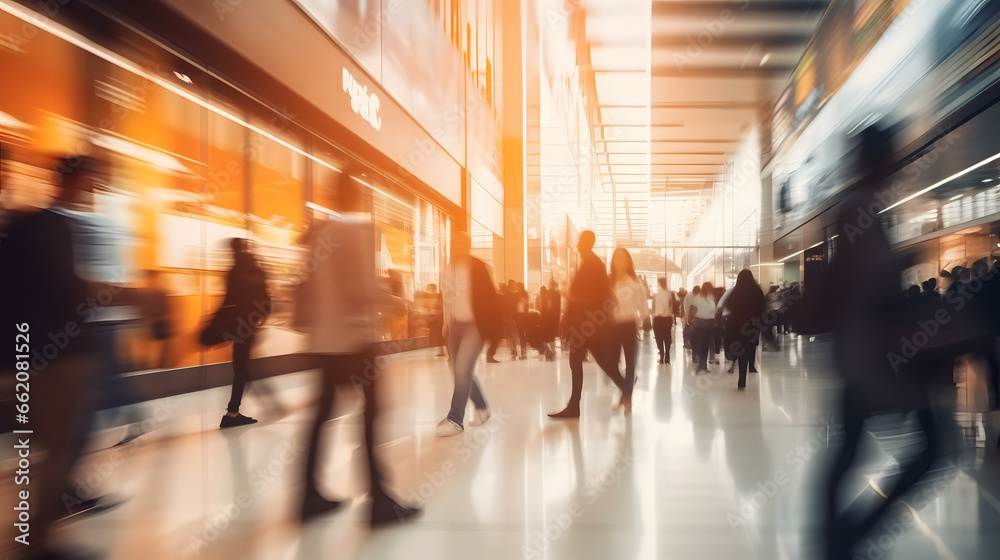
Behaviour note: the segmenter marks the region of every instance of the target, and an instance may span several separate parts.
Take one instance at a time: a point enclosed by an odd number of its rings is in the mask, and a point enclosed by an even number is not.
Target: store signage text
[[[358,82],[355,79],[348,69],[343,68],[343,90],[351,96],[351,107],[354,112],[359,115],[373,127],[377,131],[381,129],[381,119],[378,114],[380,106],[380,101],[376,93],[368,93],[368,86],[363,86]]]

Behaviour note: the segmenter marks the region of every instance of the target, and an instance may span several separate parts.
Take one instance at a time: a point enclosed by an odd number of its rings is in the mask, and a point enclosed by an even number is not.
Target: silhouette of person
[[[220,423],[221,429],[257,423],[256,419],[244,415],[239,412],[245,387],[249,380],[250,354],[257,330],[271,310],[271,301],[267,291],[266,275],[257,263],[249,247],[249,242],[242,238],[231,238],[230,245],[233,253],[234,263],[227,276],[227,289],[222,308],[231,308],[233,316],[237,318],[231,334],[233,357],[232,364],[234,376],[230,399],[227,410]]]
[[[731,291],[720,300],[717,314],[721,315],[725,311],[729,311],[725,316],[723,327],[725,331],[726,353],[738,362],[739,371],[738,389],[746,388],[746,378],[751,356],[755,354],[760,334],[758,326],[760,317],[764,314],[764,295],[749,269],[744,269],[738,274],[736,283]],[[758,318],[757,322],[752,320]]]
[[[31,520],[27,557],[59,559],[77,557],[49,545],[53,524],[67,513],[61,496],[65,489],[76,486],[70,480],[73,469],[82,453],[93,419],[96,398],[95,389],[101,374],[99,347],[88,312],[82,315],[78,309],[97,295],[98,284],[83,279],[80,259],[75,255],[84,250],[76,233],[78,227],[64,210],[71,208],[83,212],[92,202],[95,183],[101,173],[101,165],[90,157],[73,157],[61,161],[58,167],[60,182],[57,201],[46,210],[12,218],[0,247],[0,291],[5,302],[0,308],[0,329],[7,340],[17,343],[27,356],[14,364],[4,359],[5,378],[12,365],[18,382],[30,383],[31,406],[25,423],[17,425],[16,429],[30,429],[34,433],[26,437],[35,452],[44,448],[49,455],[37,468],[32,464],[32,479],[39,475],[39,486],[31,491]]]
[[[716,304],[714,297],[714,289],[711,283],[706,281],[696,293],[693,289],[688,311],[692,322],[692,332],[693,360],[696,366],[696,373],[709,371],[708,366],[709,353],[715,334],[716,322],[715,318]]]
[[[491,413],[475,374],[476,365],[486,340],[498,335],[502,327],[497,320],[499,299],[490,272],[484,262],[471,256],[471,238],[463,231],[452,236],[452,251],[451,260],[445,272],[442,286],[445,320],[445,335],[448,342],[449,365],[454,377],[454,389],[449,414],[437,425],[436,434],[441,437],[456,435],[464,430],[464,421],[467,403],[471,399],[475,407],[474,426],[488,421]]]
[[[558,419],[578,418],[580,414],[580,401],[582,396],[583,374],[583,362],[587,352],[591,353],[603,371],[622,392],[624,398],[626,391],[626,383],[618,368],[618,349],[611,329],[616,305],[616,299],[603,261],[592,251],[597,238],[592,230],[584,230],[580,235],[577,247],[580,257],[580,265],[567,294],[567,308],[565,318],[570,349],[569,362],[571,371],[572,387],[569,401],[564,409],[548,416]]]
[[[347,180],[340,183],[340,206],[344,214],[316,226],[309,236],[314,267],[311,278],[299,289],[298,297],[303,299],[303,305],[296,304],[296,311],[305,315],[295,320],[307,334],[307,347],[321,370],[321,391],[310,430],[305,473],[305,489],[300,513],[303,521],[338,509],[342,502],[325,498],[319,491],[317,478],[320,468],[322,427],[331,415],[337,392],[349,383],[362,393],[364,400],[363,418],[364,444],[369,476],[371,502],[370,521],[372,526],[402,521],[417,514],[419,510],[401,505],[391,498],[383,486],[383,478],[375,454],[375,426],[380,410],[377,387],[382,374],[376,362],[376,311],[381,307],[400,315],[405,314],[405,302],[380,288],[376,262],[378,233],[367,212],[360,182]]]
[[[905,326],[900,323],[902,271],[911,264],[911,258],[893,253],[878,217],[867,223],[859,220],[859,209],[869,209],[876,200],[875,195],[887,179],[892,155],[888,134],[870,126],[860,134],[860,164],[862,176],[858,186],[845,201],[838,215],[838,239],[832,269],[835,302],[834,365],[844,382],[841,407],[844,429],[844,443],[831,467],[823,500],[826,553],[831,560],[850,558],[861,540],[905,493],[925,475],[940,452],[939,421],[931,402],[927,371],[941,366],[917,360],[909,370],[909,375],[896,372],[888,356],[899,351],[900,339]],[[838,501],[845,476],[855,461],[865,421],[875,415],[890,412],[913,413],[925,438],[925,448],[915,451],[910,463],[900,465],[900,477],[882,501],[862,512],[853,507],[844,512]]]
[[[659,356],[658,363],[665,364],[670,364],[670,352],[672,344],[672,332],[674,321],[674,301],[672,293],[667,290],[667,282],[665,277],[659,277],[658,282],[658,290],[653,298],[653,330]]]
[[[427,284],[427,295],[429,314],[429,345],[437,349],[435,356],[438,357],[445,356],[444,348],[445,342],[443,335],[443,301],[436,284]]]
[[[649,315],[646,293],[635,271],[632,257],[626,249],[618,247],[612,255],[610,277],[617,303],[614,314],[615,359],[623,351],[626,365],[625,384],[621,404],[627,412],[631,411],[631,397],[636,378],[635,370],[636,366],[639,325],[643,324]]]

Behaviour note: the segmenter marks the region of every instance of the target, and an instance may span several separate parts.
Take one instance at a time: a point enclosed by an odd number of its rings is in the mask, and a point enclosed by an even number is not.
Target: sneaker
[[[370,526],[374,528],[384,526],[391,524],[401,524],[417,515],[421,514],[421,509],[416,507],[409,507],[398,503],[385,495],[373,499],[371,507]]]
[[[243,426],[253,424],[258,422],[257,420],[238,413],[236,417],[230,417],[228,414],[224,415],[220,423],[220,429]]]
[[[476,409],[474,414],[474,418],[471,423],[473,425],[481,425],[486,423],[491,417],[491,410],[487,408],[485,409]]]
[[[436,436],[441,437],[447,437],[456,435],[463,432],[464,430],[463,426],[447,418],[446,418],[439,422],[436,428]]]

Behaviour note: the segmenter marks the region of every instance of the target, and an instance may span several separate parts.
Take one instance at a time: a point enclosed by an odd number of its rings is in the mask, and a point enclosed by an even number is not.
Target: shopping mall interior
[[[0,333],[0,504],[3,558],[46,559],[672,559],[988,559],[1000,546],[1000,126],[1000,0],[0,0]]]

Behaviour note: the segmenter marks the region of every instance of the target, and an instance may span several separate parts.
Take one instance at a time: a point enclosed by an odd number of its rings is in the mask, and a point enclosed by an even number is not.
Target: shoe
[[[130,425],[126,434],[121,441],[120,441],[112,447],[119,447],[124,446],[144,435],[141,425],[137,424]]]
[[[492,364],[500,363],[500,361],[495,359],[496,358],[488,357],[486,361],[488,362],[486,363],[494,363]]]
[[[446,418],[439,422],[436,428],[436,436],[441,437],[447,437],[456,435],[463,432],[464,430],[463,426],[447,418]]]
[[[67,505],[66,514],[60,518],[66,520],[79,517],[92,515],[108,511],[117,507],[125,502],[122,501],[110,501],[105,497],[98,497],[85,500],[75,501]],[[64,499],[68,496],[72,499],[73,492],[65,492]]]
[[[727,371],[728,374],[732,374],[734,373],[735,363],[729,367]]]
[[[372,503],[370,521],[370,526],[374,528],[394,523],[400,524],[422,513],[421,508],[404,506],[383,495],[381,498],[374,498]]]
[[[476,426],[484,424],[491,418],[491,410],[487,408],[485,409],[476,409],[474,415],[474,419],[469,423]]]
[[[568,406],[561,411],[554,413],[549,413],[548,416],[554,419],[578,419],[580,416],[580,411],[578,406],[576,407]]]
[[[669,365],[671,364],[670,360],[668,359],[667,358],[664,362],[664,364]]]
[[[329,500],[323,497],[315,490],[310,489],[306,491],[300,514],[301,521],[305,522],[317,517],[333,512],[342,507],[344,503],[341,501]]]
[[[663,355],[660,355],[658,358],[658,363],[662,364],[663,362],[664,364],[664,359]]]
[[[749,371],[749,373],[759,373],[757,369],[755,368],[751,368],[747,371]]]
[[[744,383],[743,385],[739,385],[737,386],[738,390],[743,390],[747,387],[746,386]]]
[[[234,418],[227,415],[224,415],[220,423],[220,429],[243,426],[253,424],[259,422],[255,419],[238,413]]]

